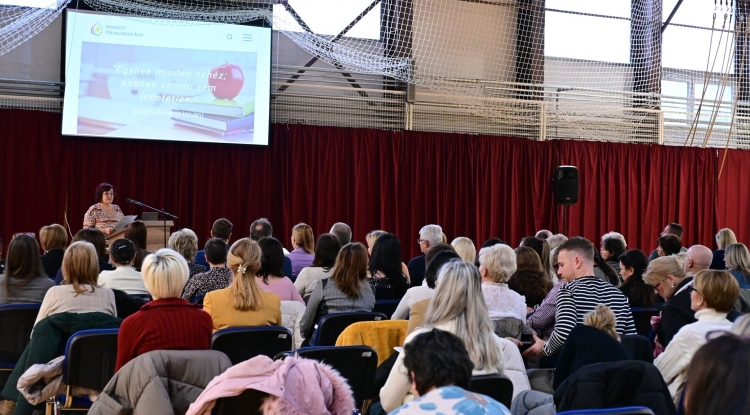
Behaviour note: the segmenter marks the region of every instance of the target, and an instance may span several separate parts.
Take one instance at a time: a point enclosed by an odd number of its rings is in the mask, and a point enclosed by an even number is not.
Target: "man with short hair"
[[[225,240],[220,238],[211,238],[206,243],[204,248],[205,256],[210,267],[209,271],[203,273],[197,274],[188,280],[183,291],[182,298],[195,303],[199,297],[205,296],[208,292],[228,287],[232,280],[232,273],[225,265],[228,253]]]
[[[224,240],[227,251],[229,248],[229,243],[232,233],[233,224],[227,218],[220,218],[213,222],[211,233],[211,238],[218,238]],[[201,265],[208,269],[209,265],[206,259],[204,250],[199,250],[196,254],[194,262],[196,264]]]
[[[341,222],[337,222],[330,229],[329,233],[334,235],[338,240],[342,248],[347,244],[351,242],[352,238],[352,232],[350,227],[345,223]]]
[[[253,221],[250,227],[250,238],[256,242],[265,237],[271,237],[273,232],[273,227],[270,221],[267,218],[263,217]],[[284,258],[284,264],[282,270],[285,276],[291,279],[292,275],[292,268],[291,259],[286,256],[290,252],[282,246],[285,257]]]
[[[565,283],[561,288],[557,296],[557,306],[555,326],[549,340],[545,342],[534,335],[535,343],[523,355],[550,356],[557,354],[561,349],[571,330],[578,324],[583,324],[585,314],[593,310],[600,304],[606,305],[614,312],[617,321],[616,330],[620,335],[629,334],[636,334],[634,323],[627,297],[616,287],[594,276],[594,260],[595,250],[593,244],[585,238],[579,237],[574,237],[560,245],[558,252],[558,274]]]
[[[683,227],[679,224],[674,222],[668,224],[660,234],[660,236],[671,235],[675,236],[681,240],[683,233]],[[659,257],[658,247],[652,251],[648,258],[649,262]],[[683,247],[680,252],[684,252],[687,250]]]
[[[687,251],[687,256],[684,262],[683,267],[690,278],[693,277],[700,271],[708,269],[713,259],[713,252],[708,247],[701,245],[692,245]]]
[[[443,234],[442,229],[439,225],[433,224],[423,226],[419,232],[419,238],[417,241],[420,247],[422,254],[411,259],[408,264],[408,269],[412,287],[421,285],[423,280],[426,266],[424,254],[433,246],[442,243]]]

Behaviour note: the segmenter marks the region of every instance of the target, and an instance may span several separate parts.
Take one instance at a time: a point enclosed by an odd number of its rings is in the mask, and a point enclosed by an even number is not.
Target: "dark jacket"
[[[691,308],[690,287],[671,297],[665,304],[661,314],[661,319],[657,326],[656,334],[659,339],[661,344],[666,348],[672,339],[683,326],[696,322],[695,313]],[[675,287],[675,293],[687,284],[692,281],[693,277],[688,277]]]
[[[33,330],[32,337],[11,374],[1,394],[3,399],[9,399],[17,402],[15,414],[31,413],[32,407],[19,392],[16,387],[19,378],[31,365],[39,363],[46,363],[57,357],[65,354],[65,347],[70,336],[77,331],[92,329],[113,328],[119,328],[122,319],[107,314],[98,312],[88,313],[71,313],[65,312],[53,314],[37,323]]]
[[[676,415],[676,409],[668,389],[659,371],[654,365],[640,361],[627,360],[625,361],[593,364],[582,368],[576,373],[570,377],[555,391],[554,402],[558,412],[573,410],[603,408],[611,408],[633,406],[644,406],[649,408],[657,415]]]
[[[630,356],[619,342],[611,336],[603,331],[596,328],[584,325],[577,325],[569,334],[558,357],[554,375],[553,388],[557,389],[568,377],[574,374],[581,368],[590,364],[626,360],[631,360]]]

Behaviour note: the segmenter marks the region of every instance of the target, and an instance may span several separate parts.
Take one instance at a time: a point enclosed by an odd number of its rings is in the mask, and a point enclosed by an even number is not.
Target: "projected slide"
[[[66,83],[63,117],[63,134],[119,138],[268,145],[270,81],[270,29],[246,26],[165,21],[69,11],[67,24]]]

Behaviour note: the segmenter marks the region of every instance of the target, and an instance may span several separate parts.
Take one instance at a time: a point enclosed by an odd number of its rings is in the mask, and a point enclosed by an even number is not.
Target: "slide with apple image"
[[[202,50],[87,42],[81,44],[81,63],[77,117],[77,133],[83,135],[102,135],[116,137],[254,144],[257,58],[257,52]]]

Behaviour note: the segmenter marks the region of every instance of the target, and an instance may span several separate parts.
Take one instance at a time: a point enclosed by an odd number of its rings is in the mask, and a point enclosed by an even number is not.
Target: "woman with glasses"
[[[690,289],[693,283],[693,278],[688,276],[676,256],[663,256],[655,259],[650,262],[643,278],[645,282],[653,287],[656,292],[666,301],[659,317],[651,320],[656,333],[656,343],[653,355],[657,356],[668,346],[672,339],[683,326],[695,322],[694,312],[691,308]]]
[[[729,330],[732,324],[726,317],[731,310],[739,294],[739,285],[734,277],[726,271],[706,270],[697,273],[693,283],[693,289],[689,291],[691,309],[695,312],[696,322],[686,325],[679,330],[663,353],[653,363],[660,371],[676,404],[679,402],[693,356],[700,347],[706,343],[706,337],[709,332],[720,330]]]
[[[114,231],[115,226],[124,215],[119,206],[112,203],[114,199],[115,193],[113,186],[108,183],[100,183],[95,190],[95,200],[97,203],[91,206],[84,215],[83,228],[96,228],[108,235]]]

